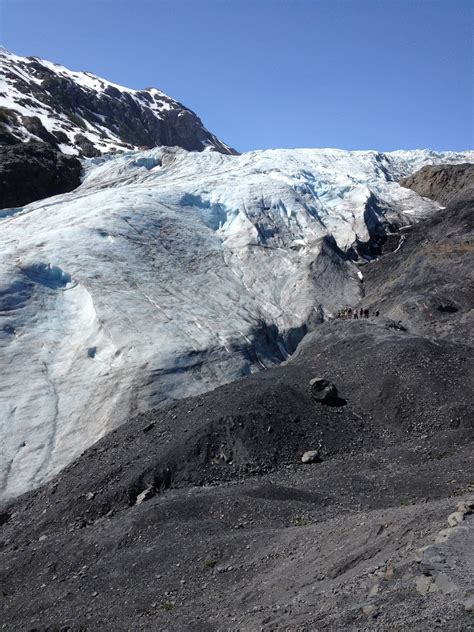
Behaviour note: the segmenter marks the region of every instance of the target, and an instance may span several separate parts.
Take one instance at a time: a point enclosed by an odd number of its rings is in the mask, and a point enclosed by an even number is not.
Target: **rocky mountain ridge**
[[[455,165],[426,165],[414,174],[401,179],[400,184],[415,191],[420,195],[432,199],[441,204],[454,206],[458,200],[461,203],[474,198],[474,165],[471,163],[464,163]]]
[[[88,72],[74,72],[60,65],[35,57],[20,57],[0,47],[0,144],[9,145],[30,141],[43,142],[65,153],[85,157],[98,156],[105,153],[158,146],[178,146],[190,151],[201,151],[209,149],[228,154],[235,154],[234,150],[208,131],[195,113],[157,89],[134,90],[117,85]]]

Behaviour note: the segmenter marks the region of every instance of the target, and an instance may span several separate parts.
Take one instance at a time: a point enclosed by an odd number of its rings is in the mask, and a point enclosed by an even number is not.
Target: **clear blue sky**
[[[273,147],[329,147],[390,150],[400,148],[466,149],[473,147],[473,71],[472,14],[474,2],[469,0],[0,0],[0,41],[17,54],[38,56],[63,64],[75,70],[88,70],[123,85],[136,88],[156,86],[197,112],[207,127],[240,151]]]

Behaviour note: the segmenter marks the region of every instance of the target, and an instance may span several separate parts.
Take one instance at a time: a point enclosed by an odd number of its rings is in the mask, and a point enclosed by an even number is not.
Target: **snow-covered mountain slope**
[[[160,148],[88,160],[83,184],[73,192],[31,204],[25,208],[2,211],[0,242],[0,351],[3,370],[0,379],[0,485],[3,496],[12,496],[42,483],[133,412],[207,390],[284,359],[311,325],[361,297],[361,272],[345,253],[370,252],[364,243],[377,241],[384,232],[435,210],[439,206],[395,182],[426,164],[446,162],[474,162],[474,152],[438,154],[426,151],[385,153],[330,150],[273,150],[234,156],[211,152],[189,152],[176,148]]]
[[[198,151],[209,148],[225,153],[236,152],[209,132],[195,113],[157,89],[132,90],[112,83],[88,72],[74,72],[60,65],[34,57],[20,57],[0,47],[0,144],[13,144],[21,141],[40,140],[59,148],[62,152],[82,156],[95,156],[110,152],[159,146],[177,146]]]

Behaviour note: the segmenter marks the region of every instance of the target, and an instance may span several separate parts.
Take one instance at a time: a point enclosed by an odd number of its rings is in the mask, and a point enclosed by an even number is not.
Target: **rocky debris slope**
[[[456,510],[448,516],[447,521],[448,527],[441,530],[435,535],[434,542],[420,548],[416,553],[416,558],[419,563],[420,573],[415,580],[417,591],[422,595],[440,592],[444,595],[452,596],[467,612],[474,612],[474,520],[473,516],[474,498],[469,498],[457,504]]]
[[[134,90],[117,85],[88,72],[74,72],[60,65],[34,57],[20,57],[0,47],[0,144],[14,144],[31,140],[44,142],[65,153],[87,157],[96,156],[113,151],[160,146],[178,146],[191,151],[201,151],[208,148],[225,153],[237,153],[208,131],[196,114],[175,100],[155,88]]]
[[[473,467],[472,397],[468,388],[472,359],[469,347],[444,341],[435,342],[391,327],[391,321],[325,323],[310,335],[289,363],[132,420],[100,441],[48,484],[2,509],[0,572],[5,628],[63,626],[113,630],[162,628],[171,630],[274,629],[332,627],[336,629],[415,629],[421,625],[462,631],[472,617],[468,609],[472,571],[468,558],[470,532],[453,541],[452,553],[432,576],[443,572],[458,589],[419,594],[420,577],[428,571],[419,560],[419,549],[432,544],[460,500],[469,502]],[[347,401],[343,406],[330,406],[312,399],[312,376],[327,375]],[[303,453],[317,450],[319,458],[302,464]]]
[[[454,205],[456,202],[468,199],[474,200],[474,165],[468,163],[455,165],[427,165],[412,175],[400,180],[400,184],[415,191],[420,195],[434,200],[444,205]]]
[[[382,153],[332,150],[276,150],[233,156],[212,152],[188,152],[173,147],[89,160],[82,185],[73,192],[11,211],[2,221],[0,259],[0,353],[9,370],[0,376],[1,458],[0,488],[4,496],[16,495],[51,477],[92,443],[135,413],[200,393],[285,360],[308,331],[342,307],[359,302],[364,287],[361,273],[353,261],[368,260],[386,235],[436,210],[439,206],[398,185],[396,179],[428,161],[467,161],[471,154],[434,154],[426,151]]]
[[[62,154],[46,144],[37,142],[28,142],[15,145],[0,146],[0,209],[22,206],[36,200],[71,191],[80,185],[82,168],[80,161],[75,157]]]
[[[143,491],[150,490],[152,496],[170,488],[193,484],[213,484],[267,473],[298,462],[306,449],[316,449],[323,460],[342,455],[350,456],[373,448],[396,445],[414,437],[433,435],[436,441],[442,436],[459,445],[470,439],[472,430],[472,401],[467,387],[473,365],[465,346],[448,343],[438,344],[382,324],[362,322],[332,323],[322,325],[305,339],[296,356],[283,366],[251,376],[197,397],[185,399],[162,411],[156,410],[145,413],[104,438],[49,485],[33,496],[38,507],[47,500],[53,489],[55,498],[53,513],[63,515],[63,521],[86,510],[90,520],[134,504]],[[312,374],[327,374],[337,382],[339,394],[345,396],[333,406],[313,399]],[[343,366],[343,357],[353,358],[349,367]],[[452,397],[445,401],[448,390]]]
[[[473,266],[474,192],[472,188],[474,170],[461,165],[459,170],[446,166],[436,167],[440,180],[447,183],[447,190],[454,191],[454,184],[459,182],[459,171],[472,175],[462,186],[463,193],[453,194],[453,202],[424,222],[401,231],[398,246],[395,251],[384,256],[376,265],[370,264],[360,268],[364,278],[364,293],[363,304],[373,310],[378,309],[385,315],[426,336],[473,343],[474,270]],[[413,176],[413,180],[421,183],[425,168]],[[436,195],[439,200],[444,196]]]

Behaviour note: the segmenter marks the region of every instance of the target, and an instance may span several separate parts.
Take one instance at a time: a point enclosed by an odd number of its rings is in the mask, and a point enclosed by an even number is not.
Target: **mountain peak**
[[[178,146],[191,151],[215,150],[221,153],[233,154],[238,153],[205,128],[201,120],[194,112],[156,88],[137,90],[118,85],[87,71],[73,71],[63,66],[35,57],[20,57],[1,47],[0,66],[1,71],[0,88],[0,144],[14,144],[31,140],[44,142],[56,147],[64,153],[87,157],[97,156],[107,153],[160,146]]]

